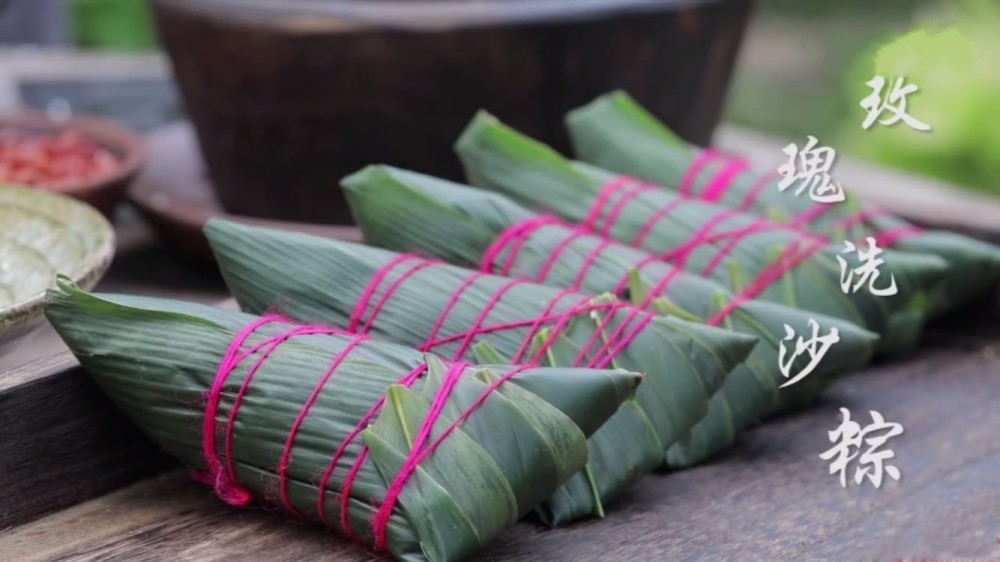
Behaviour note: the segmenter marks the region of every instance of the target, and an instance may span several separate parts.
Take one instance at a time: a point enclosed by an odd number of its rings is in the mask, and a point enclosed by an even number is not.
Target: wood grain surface
[[[9,527],[113,490],[170,466],[165,457],[113,408],[110,402],[76,364],[69,352],[37,361],[4,373],[0,380],[0,528]],[[0,560],[17,560],[3,555],[4,549],[0,547]]]
[[[807,411],[775,420],[744,435],[738,447],[713,463],[676,473],[653,475],[642,480],[609,510],[607,517],[558,530],[545,530],[530,523],[519,524],[481,554],[481,561],[520,560],[797,560],[996,559],[1000,553],[1000,407],[1000,325],[993,314],[965,314],[946,322],[921,351],[907,360],[880,366],[841,379],[826,391],[822,402]],[[314,525],[288,521],[272,510],[233,510],[215,499],[208,490],[173,472],[0,534],[0,551],[11,560],[120,560],[151,561],[240,559],[278,561],[311,560],[360,561],[372,556]],[[842,488],[818,455],[830,446],[826,433],[839,425],[839,407],[848,407],[856,420],[867,422],[868,410],[879,410],[888,421],[902,423],[906,433],[890,442],[903,476],[899,482],[887,480],[878,491],[870,486]],[[986,311],[997,304],[995,299],[971,308]]]

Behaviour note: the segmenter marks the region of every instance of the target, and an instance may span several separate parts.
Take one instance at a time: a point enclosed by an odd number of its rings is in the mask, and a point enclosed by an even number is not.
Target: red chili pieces
[[[112,175],[119,167],[119,161],[113,154],[95,142],[74,131],[67,131],[52,135],[33,133],[0,127],[0,182],[51,188],[61,188],[82,184]]]

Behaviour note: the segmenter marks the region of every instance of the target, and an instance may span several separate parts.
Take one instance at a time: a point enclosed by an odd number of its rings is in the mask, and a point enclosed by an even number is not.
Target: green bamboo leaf
[[[584,470],[572,478],[555,494],[539,507],[538,514],[543,522],[555,526],[569,522],[579,515],[604,516],[604,498],[614,497],[621,493],[633,479],[654,469],[661,461],[660,455],[650,456],[643,454],[646,449],[661,451],[665,448],[658,436],[654,425],[642,408],[634,399],[628,399],[621,405],[617,414],[605,426],[603,431],[595,433],[588,441],[588,463]],[[550,329],[542,330],[535,338],[534,346],[540,347],[553,337],[554,343],[546,348],[546,364],[551,366],[570,365],[580,352],[580,346],[564,334],[574,332],[574,325],[579,322],[575,319],[564,333],[553,335]],[[634,443],[647,443],[645,447],[635,447]],[[626,478],[616,477],[625,469]]]
[[[648,302],[647,309],[664,316],[674,316],[690,322],[702,322],[704,319],[684,309],[671,299],[663,295],[650,295],[652,288],[643,277],[639,268],[631,268],[627,271],[630,301],[636,306],[642,306]]]
[[[477,341],[471,348],[473,356],[476,362],[482,364],[508,364],[512,362],[509,359],[505,358],[494,348],[485,341]]]
[[[423,464],[413,476],[414,482],[399,495],[402,509],[421,535],[431,537],[424,545],[429,559],[452,560],[468,556],[477,549],[482,540],[481,532],[488,536],[498,534],[516,521],[518,507],[513,493],[503,475],[487,453],[474,441],[462,432],[457,432],[436,449],[430,461]],[[387,389],[385,405],[374,424],[364,431],[363,437],[375,465],[385,482],[391,482],[399,471],[412,446],[413,437],[427,414],[428,405],[407,388],[395,384]],[[488,505],[490,509],[482,509],[482,505]],[[483,502],[479,506],[470,502]]]

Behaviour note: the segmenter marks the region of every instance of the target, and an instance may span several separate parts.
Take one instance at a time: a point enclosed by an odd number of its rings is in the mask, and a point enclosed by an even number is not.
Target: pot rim
[[[247,23],[292,24],[301,29],[312,30],[358,26],[367,27],[374,26],[414,31],[437,31],[457,28],[525,24],[571,22],[634,13],[672,11],[695,8],[728,0],[521,0],[478,0],[470,2],[451,0],[286,0],[279,2],[272,0],[153,0],[159,8],[180,8],[219,18],[240,20]]]

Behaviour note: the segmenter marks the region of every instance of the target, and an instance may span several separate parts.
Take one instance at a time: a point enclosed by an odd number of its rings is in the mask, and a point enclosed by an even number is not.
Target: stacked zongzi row
[[[860,279],[848,278],[849,290],[844,291],[844,272],[866,272],[870,266],[858,252],[845,253],[822,239],[785,226],[696,199],[683,197],[624,176],[616,176],[592,166],[569,161],[548,147],[514,131],[483,112],[475,117],[456,146],[471,183],[503,193],[532,208],[548,210],[593,232],[644,249],[687,270],[717,280],[737,295],[737,300],[757,298],[848,320],[881,335],[878,350],[887,354],[912,349],[919,337],[925,316],[927,294],[941,279],[947,265],[937,256],[887,251],[880,256],[882,267],[862,278],[869,281],[863,289],[857,286]]]
[[[702,150],[683,141],[625,93],[617,92],[602,97],[567,115],[567,125],[576,151],[583,160],[616,172],[627,173],[672,190],[715,201],[719,204],[765,215],[774,220],[813,232],[837,243],[846,240],[861,241],[872,235],[880,245],[904,251],[932,254],[944,258],[949,267],[945,281],[931,293],[928,307],[931,315],[939,314],[997,286],[1000,281],[1000,247],[949,232],[921,229],[899,218],[860,201],[848,192],[844,201],[834,204],[815,203],[805,196],[795,197],[778,189],[779,175],[772,173],[763,173],[716,151]]]
[[[706,415],[710,399],[723,384],[727,374],[745,359],[756,340],[750,337],[673,318],[654,316],[607,295],[595,296],[474,271],[369,247],[293,233],[249,227],[216,220],[205,228],[228,286],[244,310],[258,312],[271,309],[308,322],[330,323],[456,359],[515,362],[538,361],[548,365],[605,367],[616,366],[645,375],[634,402],[628,404],[590,439],[589,468],[544,505],[543,517],[553,524],[602,511],[602,504],[619,493],[626,485],[664,462],[664,453]]]
[[[821,316],[762,301],[746,301],[719,316],[734,296],[717,282],[690,274],[645,252],[601,238],[528,211],[501,195],[390,167],[374,165],[345,179],[343,183],[356,220],[368,243],[399,251],[410,251],[465,265],[478,265],[481,270],[526,278],[555,286],[595,292],[627,293],[634,305],[660,313],[714,325],[758,337],[760,341],[746,361],[731,374],[710,405],[709,414],[693,430],[690,438],[674,446],[667,458],[673,465],[684,465],[699,461],[733,444],[735,434],[777,410],[806,404],[833,375],[864,365],[871,356],[876,336],[840,319]],[[840,341],[805,379],[779,391],[779,387],[788,382],[779,371],[779,340],[785,336],[785,324],[799,333],[807,333],[810,318],[827,330],[838,331]],[[800,373],[809,359],[804,355],[790,362],[789,372]],[[504,240],[504,232],[517,234]]]
[[[479,266],[480,270],[526,278],[551,285],[585,291],[627,294],[635,306],[752,335],[762,340],[747,359],[728,379],[718,396],[717,412],[730,411],[735,430],[739,432],[773,411],[807,403],[832,375],[861,367],[870,359],[876,336],[848,322],[763,301],[746,301],[729,308],[734,295],[712,280],[693,275],[644,251],[593,235],[549,217],[536,215],[501,195],[386,166],[370,167],[343,180],[349,203],[368,243],[399,251],[413,251],[455,263]],[[803,383],[778,392],[779,386],[790,381],[782,378],[778,368],[778,344],[786,325],[803,334],[810,319],[840,334],[840,342]],[[722,436],[708,433],[711,452],[729,444]],[[788,370],[799,373],[808,358],[800,356]]]

